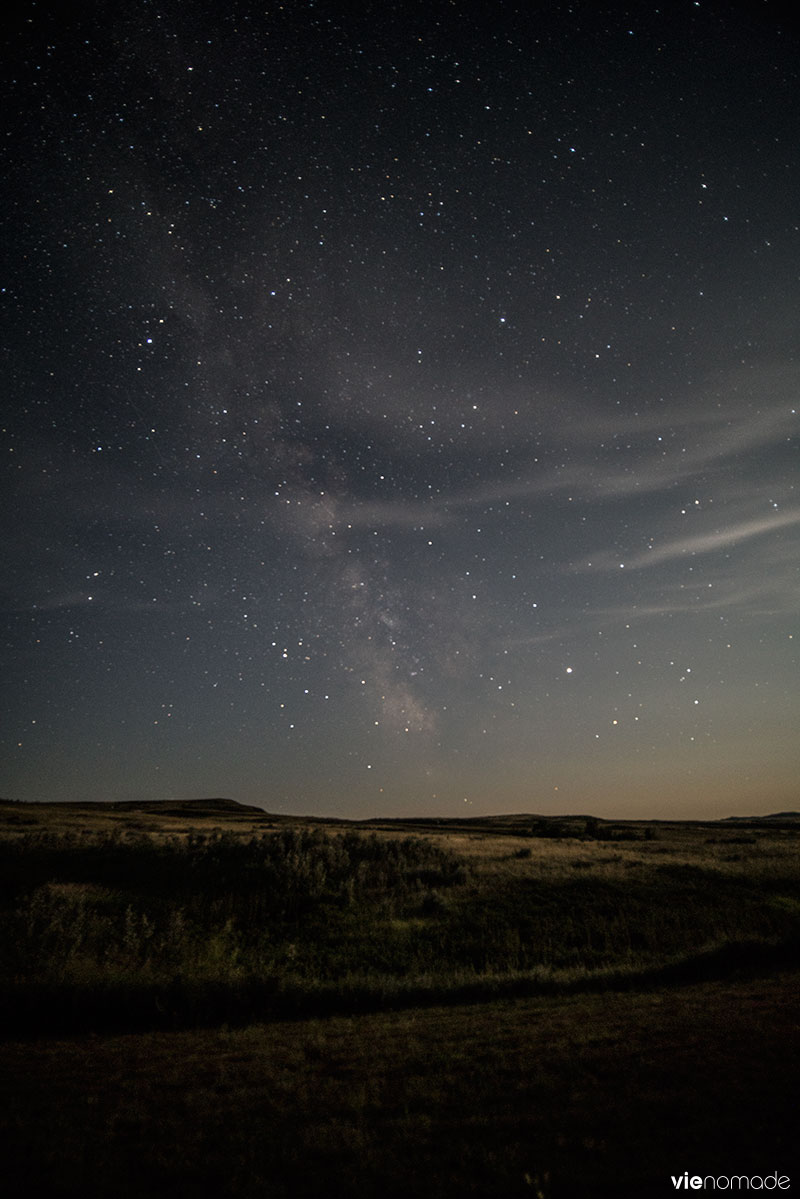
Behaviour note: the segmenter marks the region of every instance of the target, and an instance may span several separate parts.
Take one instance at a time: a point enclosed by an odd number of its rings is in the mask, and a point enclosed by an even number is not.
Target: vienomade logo
[[[748,1191],[762,1191],[787,1190],[791,1188],[790,1176],[780,1175],[776,1171],[766,1176],[730,1175],[708,1176],[691,1175],[687,1172],[670,1178],[675,1190],[710,1190],[735,1192]]]

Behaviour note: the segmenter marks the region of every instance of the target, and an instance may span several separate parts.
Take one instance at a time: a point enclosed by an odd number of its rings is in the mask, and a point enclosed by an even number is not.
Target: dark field
[[[791,819],[694,825],[513,818],[479,822],[355,825],[280,819],[231,804],[105,807],[0,805],[1,1080],[5,1194],[79,1196],[543,1195],[674,1195],[670,1174],[789,1174],[797,1191],[800,892],[800,827]]]

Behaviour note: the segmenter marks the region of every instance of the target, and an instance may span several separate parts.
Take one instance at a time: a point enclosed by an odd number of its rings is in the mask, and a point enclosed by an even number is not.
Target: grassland
[[[670,1172],[792,1172],[796,1141],[800,895],[800,827],[793,819],[701,825],[609,823],[587,819],[344,823],[280,819],[236,804],[86,806],[0,804],[0,1074],[9,1194],[310,1196],[671,1194]]]

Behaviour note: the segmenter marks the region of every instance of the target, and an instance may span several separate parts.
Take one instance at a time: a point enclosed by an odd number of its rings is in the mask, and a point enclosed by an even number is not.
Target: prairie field
[[[653,1195],[674,1193],[669,1174],[791,1173],[795,1164],[800,966],[800,825],[792,818],[700,824],[609,822],[588,817],[356,823],[280,818],[226,800],[168,805],[0,805],[0,1082],[7,1193],[76,1196],[173,1194],[250,1196],[371,1195]]]

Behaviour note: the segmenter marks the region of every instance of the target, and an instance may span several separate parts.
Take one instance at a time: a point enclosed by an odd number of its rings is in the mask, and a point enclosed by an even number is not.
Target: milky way
[[[122,799],[225,794],[281,811],[350,816],[538,811],[696,818],[797,807],[799,499],[798,491],[800,96],[798,41],[774,7],[676,3],[649,12],[617,6],[493,4],[476,17],[449,5],[209,5],[189,2],[84,6],[66,18],[46,5],[23,4],[6,36],[2,115],[6,188],[3,241],[4,636],[0,793],[18,799]]]

